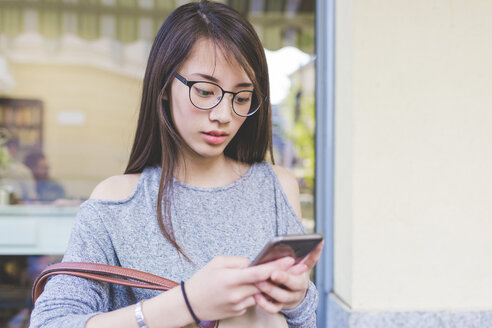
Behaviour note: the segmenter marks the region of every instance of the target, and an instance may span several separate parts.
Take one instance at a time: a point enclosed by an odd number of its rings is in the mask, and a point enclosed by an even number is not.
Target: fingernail
[[[284,260],[285,264],[289,264],[290,265],[294,263],[295,262],[294,258],[290,257],[286,257]]]
[[[256,284],[258,288],[262,289],[264,286],[265,288],[266,282],[262,281],[260,282],[259,282]]]

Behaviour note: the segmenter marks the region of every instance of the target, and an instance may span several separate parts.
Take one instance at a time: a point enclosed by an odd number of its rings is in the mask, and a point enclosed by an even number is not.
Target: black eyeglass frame
[[[259,104],[257,108],[245,115],[237,113],[234,107],[234,100],[237,95],[242,92],[249,92],[254,94],[254,90],[241,90],[237,92],[228,91],[224,90],[221,86],[215,83],[207,81],[189,81],[178,73],[175,73],[175,77],[185,85],[189,87],[189,99],[192,104],[197,108],[201,110],[209,110],[214,108],[219,105],[224,98],[224,94],[228,93],[233,95],[231,102],[232,108],[235,114],[242,117],[247,117],[251,116],[257,112],[260,108],[262,103],[260,99],[258,99]],[[206,83],[214,85],[218,87],[222,92],[220,99],[216,104],[210,107],[203,108],[198,106],[194,104],[191,98],[191,87],[197,83]]]

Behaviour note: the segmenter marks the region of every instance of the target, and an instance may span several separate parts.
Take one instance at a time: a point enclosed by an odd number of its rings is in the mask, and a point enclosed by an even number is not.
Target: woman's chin
[[[188,156],[192,159],[194,158],[197,159],[209,159],[220,158],[224,156],[224,151],[225,147],[222,145],[218,146],[210,146],[200,147],[200,149],[193,149],[192,152],[191,156]]]

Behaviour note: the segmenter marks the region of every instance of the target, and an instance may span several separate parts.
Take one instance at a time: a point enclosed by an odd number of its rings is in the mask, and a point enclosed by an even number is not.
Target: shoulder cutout
[[[301,209],[300,198],[299,185],[295,176],[291,172],[284,168],[280,166],[276,165],[271,165],[283,189],[284,193],[285,193],[290,204],[299,218],[301,218]]]
[[[113,176],[104,180],[97,185],[90,196],[90,199],[113,200],[122,200],[130,196],[135,189],[138,183],[141,174],[127,174],[125,175],[121,175]]]

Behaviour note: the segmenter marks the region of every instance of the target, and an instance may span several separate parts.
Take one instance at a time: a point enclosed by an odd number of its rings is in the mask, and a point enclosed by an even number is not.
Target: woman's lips
[[[205,131],[207,132],[202,132],[202,134],[206,142],[210,144],[217,145],[221,144],[225,141],[227,137],[227,133],[220,131]]]

